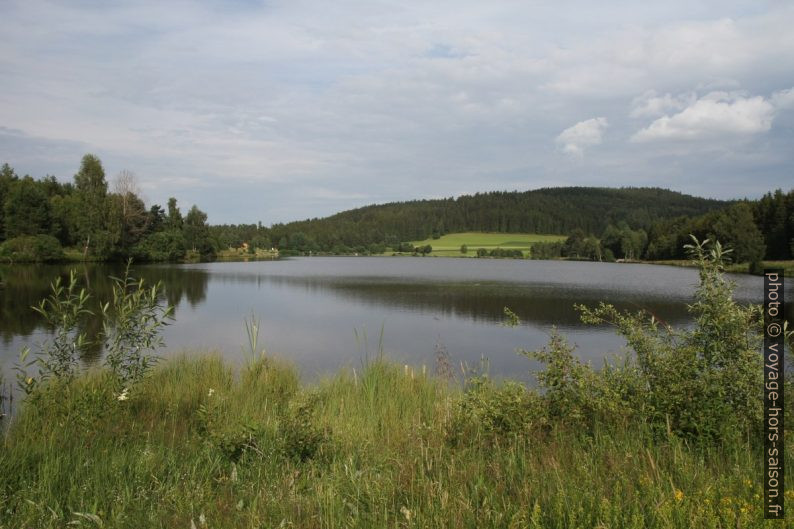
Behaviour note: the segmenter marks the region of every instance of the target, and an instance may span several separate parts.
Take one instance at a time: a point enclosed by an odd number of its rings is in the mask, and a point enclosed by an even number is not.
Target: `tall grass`
[[[457,386],[376,359],[355,377],[347,370],[314,385],[300,387],[294,368],[268,358],[252,362],[237,376],[217,356],[194,359],[181,358],[163,364],[121,401],[106,373],[91,372],[67,384],[50,384],[14,421],[0,451],[0,527],[65,527],[69,522],[106,527],[300,527],[761,527],[762,461],[758,445],[747,438],[729,445],[693,447],[672,434],[662,440],[636,422],[629,428],[598,429],[588,435],[561,425],[505,433],[472,426],[463,437],[450,435],[460,420],[464,394]]]

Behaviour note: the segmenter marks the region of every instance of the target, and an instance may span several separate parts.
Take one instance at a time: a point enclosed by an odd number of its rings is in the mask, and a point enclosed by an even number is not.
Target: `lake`
[[[596,363],[625,344],[610,328],[581,325],[574,303],[594,305],[603,300],[626,310],[646,309],[670,325],[685,325],[691,322],[686,308],[699,279],[695,269],[651,265],[556,261],[389,257],[311,257],[270,261],[205,263],[188,265],[135,265],[134,273],[148,282],[163,281],[165,300],[175,306],[175,321],[163,332],[167,347],[160,355],[217,351],[236,364],[246,357],[245,318],[253,314],[260,320],[260,345],[270,354],[292,360],[308,378],[336,371],[341,366],[356,367],[382,349],[385,355],[396,362],[434,369],[438,350],[446,351],[454,366],[478,367],[484,357],[493,375],[528,380],[532,362],[514,352],[517,348],[536,349],[546,344],[553,325],[578,346],[577,354]],[[121,274],[122,267],[111,265],[76,265],[68,266],[0,266],[0,360],[8,381],[19,351],[48,337],[40,317],[29,308],[49,293],[49,282],[59,274],[67,280],[70,267],[75,268],[84,284],[90,286],[96,301],[110,299],[111,275]],[[737,285],[734,297],[743,302],[761,302],[763,279],[747,275],[730,275]],[[501,325],[505,305],[521,318],[521,326],[512,329]],[[102,353],[96,347],[85,352],[85,363],[97,362]],[[99,330],[98,319],[84,324],[89,333]],[[786,296],[792,301],[794,281],[788,281]]]

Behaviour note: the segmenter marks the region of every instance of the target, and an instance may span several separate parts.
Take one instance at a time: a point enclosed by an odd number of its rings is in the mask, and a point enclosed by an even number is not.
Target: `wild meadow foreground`
[[[701,284],[691,307],[695,325],[687,330],[671,329],[651,316],[620,313],[608,305],[580,309],[585,322],[610,322],[626,339],[632,354],[597,370],[580,362],[563,337],[555,333],[545,350],[520,352],[542,364],[536,390],[512,382],[496,383],[484,374],[455,375],[443,354],[433,375],[378,359],[312,384],[302,384],[293,366],[259,354],[237,371],[217,357],[183,358],[154,365],[141,351],[155,347],[159,324],[168,313],[158,310],[156,290],[122,279],[108,311],[104,337],[108,358],[105,368],[83,372],[76,368],[69,347],[81,339],[67,332],[71,316],[79,313],[82,293],[62,286],[40,309],[62,324],[51,345],[20,366],[19,382],[29,395],[4,436],[0,459],[0,527],[163,527],[206,528],[336,527],[697,528],[794,527],[790,521],[763,522],[762,484],[760,310],[735,304],[722,273],[722,249],[695,244],[692,250],[701,267]],[[787,442],[787,483],[792,484],[794,446]]]

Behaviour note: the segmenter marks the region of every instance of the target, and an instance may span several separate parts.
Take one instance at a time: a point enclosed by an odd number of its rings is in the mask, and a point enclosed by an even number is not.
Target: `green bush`
[[[21,236],[6,241],[0,245],[0,259],[12,262],[49,262],[61,260],[65,257],[60,243],[55,237],[48,235],[37,235],[35,236]]]
[[[446,433],[448,441],[453,445],[459,445],[477,439],[491,439],[506,435],[525,435],[531,432],[545,427],[549,425],[545,404],[536,392],[528,391],[521,383],[507,382],[499,386],[486,376],[478,376],[469,380],[469,387],[458,404]]]
[[[113,301],[100,304],[103,321],[103,330],[100,338],[107,354],[105,362],[111,373],[117,389],[128,388],[130,384],[140,381],[154,362],[154,358],[147,353],[162,345],[160,334],[173,309],[161,305],[159,298],[160,284],[147,288],[142,280],[135,280],[130,277],[129,264],[123,278],[114,278]],[[64,286],[59,276],[51,285],[52,293],[33,309],[41,315],[53,330],[52,337],[38,346],[33,358],[29,361],[30,349],[25,347],[20,356],[20,363],[16,367],[19,385],[27,393],[31,393],[50,380],[68,384],[80,371],[80,354],[88,343],[87,336],[78,329],[82,319],[92,313],[86,308],[90,296],[86,289],[79,287],[76,273],[72,269],[68,285]]]
[[[659,321],[652,315],[642,312],[633,314],[620,312],[611,305],[602,303],[596,308],[579,307],[584,322],[594,324],[610,323],[626,340],[633,354],[618,371],[607,370],[623,379],[625,387],[615,388],[623,404],[658,430],[666,430],[685,437],[703,440],[723,440],[727,437],[757,429],[761,423],[762,405],[762,358],[759,353],[762,342],[762,314],[759,306],[742,306],[732,299],[733,286],[723,275],[726,250],[718,243],[697,242],[687,248],[700,269],[700,282],[689,310],[695,320],[694,327],[677,330]],[[606,374],[594,375],[604,379]]]
[[[760,306],[739,304],[732,299],[733,284],[724,278],[724,266],[727,252],[719,243],[699,242],[693,237],[694,243],[687,248],[700,270],[700,282],[689,310],[695,320],[691,328],[675,329],[645,312],[622,312],[604,302],[595,307],[576,306],[585,324],[611,324],[626,341],[630,350],[627,356],[598,370],[579,360],[573,353],[574,349],[555,329],[547,346],[537,351],[518,352],[544,365],[536,374],[539,392],[511,384],[496,388],[490,381],[478,381],[464,395],[451,431],[453,438],[478,433],[501,434],[519,431],[533,425],[544,424],[571,427],[576,431],[592,434],[599,428],[649,427],[656,435],[672,435],[704,443],[722,443],[738,436],[758,433],[762,416],[762,314]],[[517,317],[507,309],[508,326],[518,325]]]
[[[156,261],[174,261],[182,259],[185,256],[187,245],[184,237],[180,230],[167,230],[149,235],[134,248],[134,253],[137,259]]]
[[[130,263],[128,263],[124,276],[120,278],[113,278],[113,300],[102,305],[103,327],[103,338],[106,354],[105,362],[121,386],[126,387],[141,380],[156,359],[152,354],[146,354],[164,345],[160,334],[167,321],[172,315],[173,307],[161,305],[159,298],[161,282],[147,289],[143,279],[135,280],[130,275]]]

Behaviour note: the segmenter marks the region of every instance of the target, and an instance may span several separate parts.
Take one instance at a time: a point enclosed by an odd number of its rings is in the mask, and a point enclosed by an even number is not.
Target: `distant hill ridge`
[[[559,187],[522,191],[496,191],[443,199],[429,199],[371,205],[342,212],[326,217],[273,225],[273,235],[302,233],[324,246],[324,242],[337,241],[348,245],[365,244],[380,240],[388,244],[400,241],[419,240],[446,233],[473,231],[556,234],[566,235],[579,228],[586,233],[601,234],[608,225],[624,222],[630,227],[647,229],[655,222],[680,216],[696,216],[727,206],[733,202],[692,196],[662,188],[632,187],[611,188],[605,187]]]

